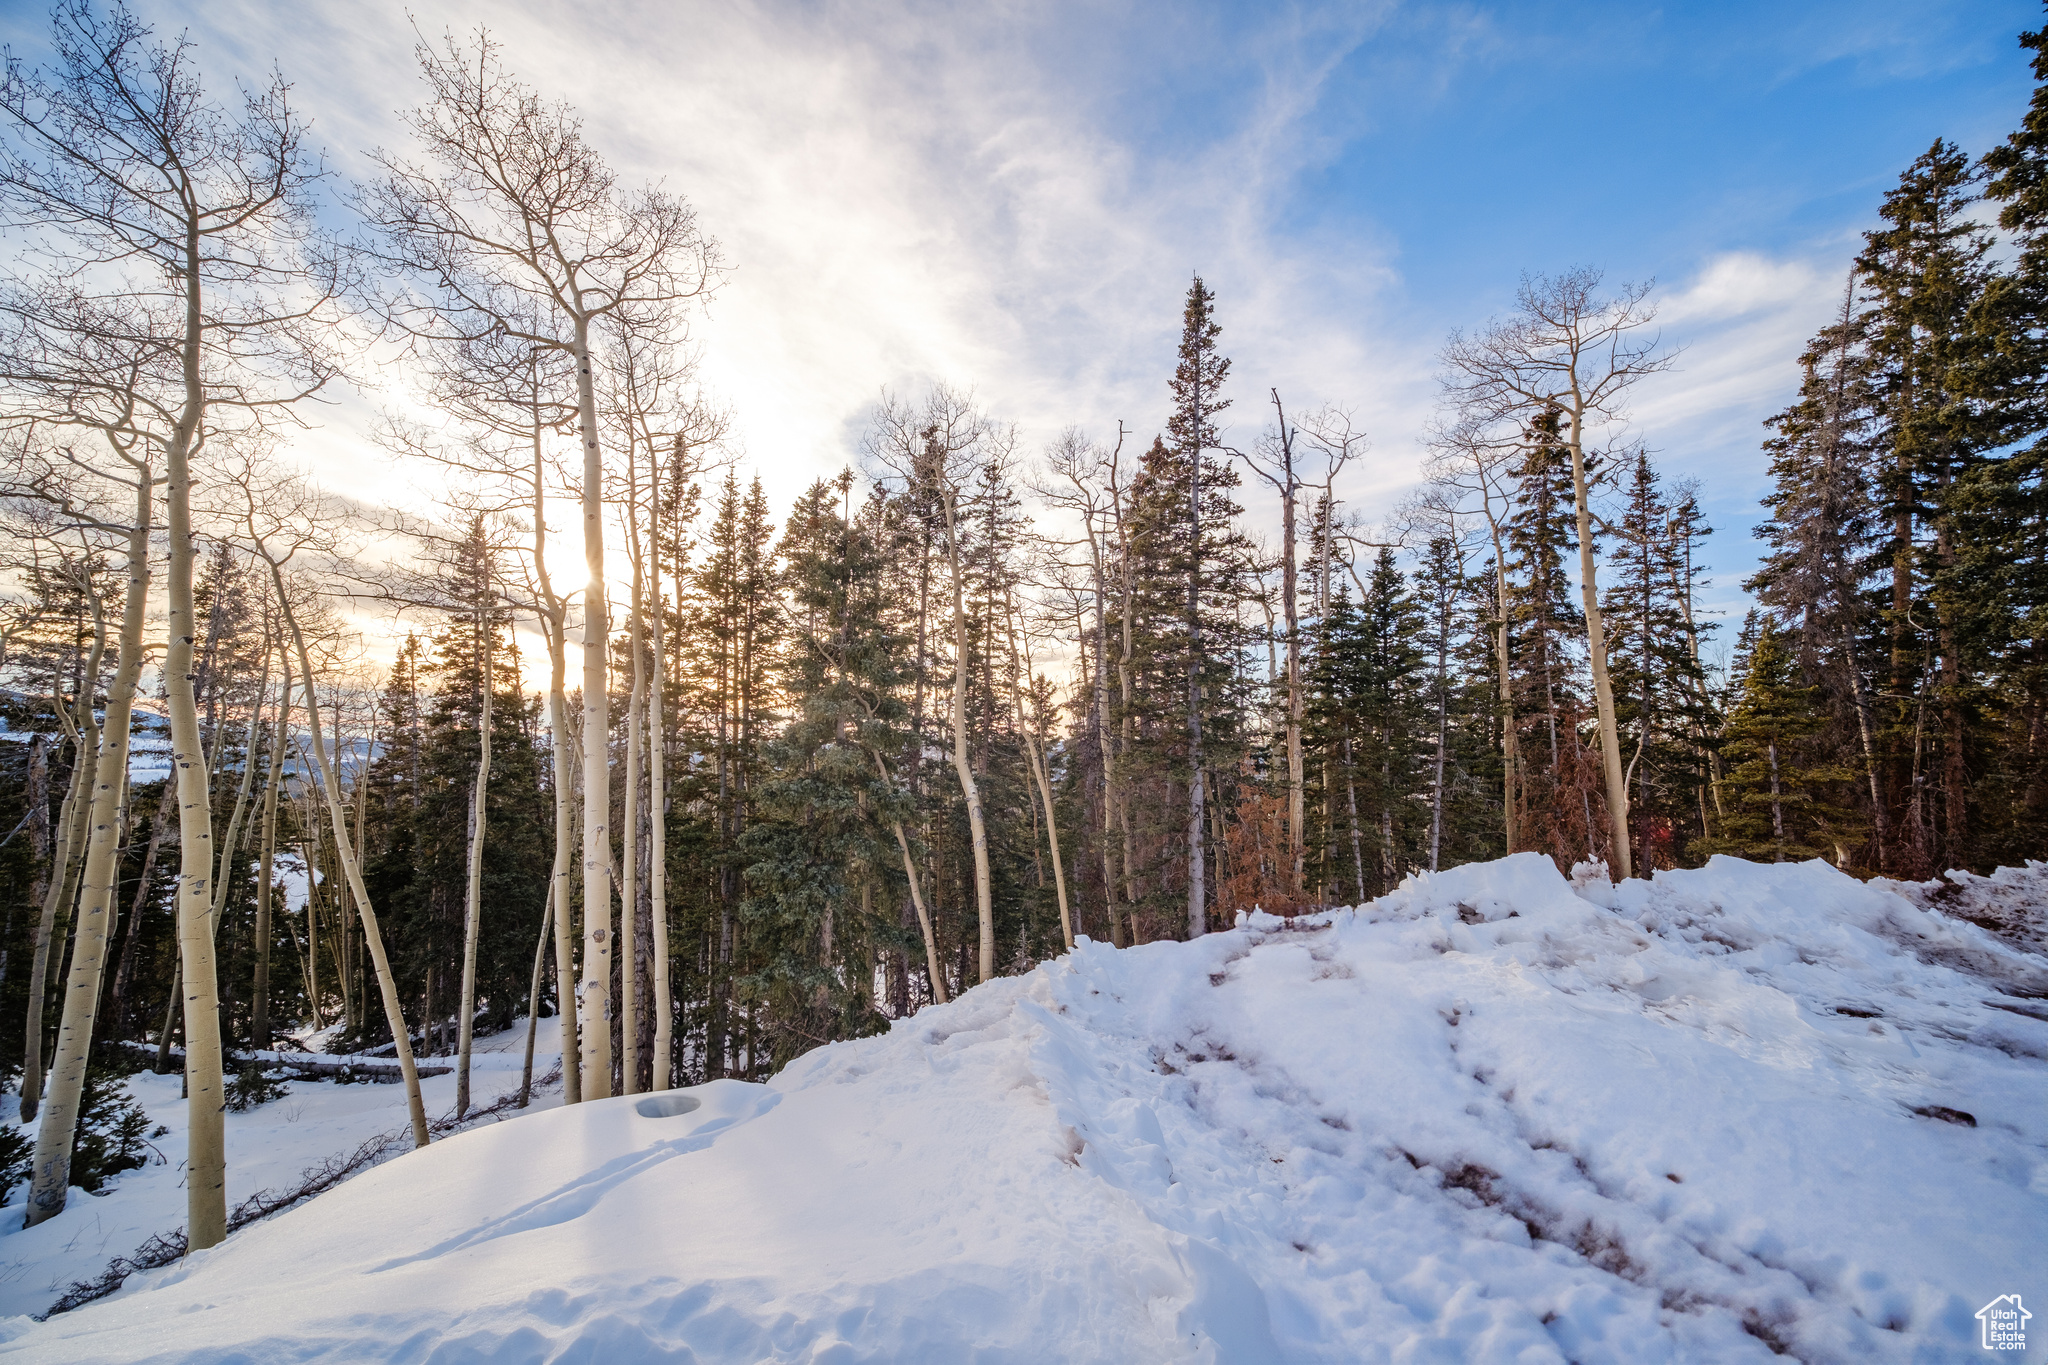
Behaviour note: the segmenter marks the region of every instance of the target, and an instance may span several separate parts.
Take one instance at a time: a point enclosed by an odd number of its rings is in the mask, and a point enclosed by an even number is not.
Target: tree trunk
[[[673,1045],[673,1016],[669,932],[666,901],[666,837],[667,793],[665,763],[664,669],[664,613],[661,593],[658,472],[657,461],[655,515],[650,520],[650,544],[653,573],[650,688],[648,718],[650,829],[649,872],[654,1030],[649,1088],[659,1091],[670,1089]]]
[[[289,655],[284,662],[282,687],[270,753],[263,808],[256,907],[256,953],[252,1000],[251,1045],[258,1049],[269,1048],[271,1040],[269,1016],[270,984],[270,960],[273,934],[271,913],[273,866],[275,853],[278,799],[287,734],[292,681]]]
[[[1604,624],[1599,603],[1588,488],[1583,447],[1583,411],[1575,404],[1571,410],[1570,446],[1582,590],[1608,806],[1608,821],[1617,882],[1634,876],[1629,840],[1627,783],[1620,748],[1617,716],[1609,674]]]
[[[409,1032],[372,903],[367,893],[346,824],[334,767],[324,746],[313,675],[303,633],[288,600],[281,574],[273,562],[270,571],[303,678],[311,745],[320,774],[339,863],[363,922],[364,936],[380,986],[386,1018],[394,1039],[394,1051],[405,1081],[409,1111],[416,1147],[428,1146],[429,1134]]]
[[[70,907],[76,897],[87,837],[91,783],[95,773],[98,727],[94,721],[89,682],[81,710],[85,724],[67,721],[74,750],[74,765],[67,795],[60,809],[59,836],[33,948],[25,1031],[25,1059],[20,1094],[22,1123],[33,1121],[39,1108],[44,1078],[42,1052],[45,1027],[46,993],[52,941],[61,943]]]
[[[481,884],[487,815],[487,797],[492,759],[493,639],[488,611],[478,612],[482,689],[478,727],[480,750],[471,803],[465,914],[463,973],[459,1006],[455,1114],[460,1120],[469,1110],[471,1094],[470,1062],[474,1027],[476,966],[481,910]]]
[[[1297,490],[1292,460],[1291,434],[1276,388],[1272,392],[1281,438],[1283,479],[1282,498],[1283,528],[1282,589],[1286,642],[1286,676],[1287,684],[1285,734],[1289,789],[1288,820],[1292,893],[1298,897],[1304,889],[1306,824],[1305,803],[1305,762],[1302,737],[1305,712],[1298,613]]]
[[[525,1042],[520,1093],[517,1108],[526,1108],[530,1102],[537,1029],[539,992],[554,913],[554,888],[551,882],[545,905],[543,921],[537,942],[532,969],[528,1009],[529,1025]]]
[[[25,1226],[34,1226],[63,1210],[69,1185],[70,1161],[100,991],[107,942],[119,886],[118,846],[127,773],[131,710],[143,661],[142,638],[148,596],[151,482],[144,471],[137,483],[138,508],[129,534],[127,583],[115,676],[107,694],[104,731],[91,788],[90,829],[76,929],[47,1103],[43,1108],[33,1156]],[[82,767],[89,756],[82,747],[78,758]],[[88,681],[84,704],[92,705]]]
[[[642,613],[644,577],[635,497],[630,485],[632,458],[628,452],[629,490],[626,512],[626,532],[632,552],[628,645],[633,664],[628,704],[626,758],[622,793],[623,853],[620,935],[621,990],[622,1092],[629,1095],[639,1093],[641,1008],[639,985],[639,957],[644,946],[639,939],[641,776],[645,755],[643,741],[644,703],[646,684]]]
[[[1065,948],[1071,950],[1074,946],[1074,931],[1065,878],[1055,810],[1049,780],[1049,771],[1038,730],[1028,722],[1023,704],[1022,688],[1030,684],[1028,657],[1021,668],[1020,689],[1014,699],[1018,726],[1024,737],[1028,762],[1043,809]],[[1014,633],[1011,638],[1013,670],[1019,667]]]
[[[261,709],[267,690],[268,640],[259,670],[258,683],[248,722],[245,727],[243,774],[238,784],[236,800],[222,845],[214,879],[210,911],[210,931],[217,941],[235,859],[250,796],[253,790],[255,747]],[[225,723],[215,738],[216,749],[225,750]]]
[[[581,499],[582,528],[587,580],[583,601],[582,686],[582,759],[584,955],[581,980],[582,1098],[599,1099],[610,1096],[612,1075],[610,974],[612,969],[608,745],[609,706],[607,670],[608,610],[604,557],[602,458],[599,446],[588,316],[575,315],[573,349],[583,461]]]
[[[991,878],[986,830],[979,792],[969,755],[966,708],[968,646],[964,600],[964,585],[957,530],[955,495],[950,486],[942,491],[953,592],[956,660],[953,687],[953,761],[969,816],[979,924],[978,980],[986,983],[995,973],[995,940]]]

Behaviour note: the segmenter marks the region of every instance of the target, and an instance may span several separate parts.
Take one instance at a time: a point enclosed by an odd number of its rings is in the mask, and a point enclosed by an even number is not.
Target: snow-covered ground
[[[44,1313],[72,1282],[96,1278],[114,1257],[129,1255],[150,1236],[182,1228],[187,1218],[182,1166],[186,1149],[187,1111],[179,1075],[159,1076],[145,1070],[125,1082],[156,1125],[170,1130],[152,1139],[153,1153],[146,1167],[117,1176],[98,1197],[73,1189],[62,1214],[31,1230],[21,1228],[23,1189],[17,1186],[0,1212],[0,1316]],[[225,1114],[228,1201],[231,1208],[260,1191],[292,1189],[304,1170],[331,1158],[350,1155],[372,1138],[407,1128],[402,1085],[290,1080],[287,1095],[249,1112]],[[517,1030],[475,1040],[472,1064],[472,1105],[478,1109],[519,1088],[525,1039],[524,1020]],[[451,1074],[422,1078],[422,1092],[430,1118],[453,1109],[455,1077]],[[559,1046],[548,1046],[553,1019],[543,1019],[537,1039],[535,1070],[537,1077],[559,1066]],[[529,1111],[560,1105],[559,1086],[535,1094]],[[17,1095],[5,1095],[4,1121],[20,1129]],[[347,1060],[325,1054],[292,1055],[302,1060]],[[452,1058],[421,1058],[422,1066],[448,1065]],[[390,1058],[363,1058],[373,1064],[391,1065]],[[32,1142],[36,1125],[23,1129]]]
[[[36,1360],[909,1362],[1442,1361],[1939,1361],[1979,1358],[1977,1309],[2004,1294],[2048,1303],[2048,963],[1988,931],[1817,864],[1765,868],[1731,860],[1613,888],[1528,855],[1414,880],[1372,906],[1289,923],[1264,917],[1196,942],[1115,951],[1097,944],[899,1023],[887,1036],[817,1050],[767,1086],[723,1081],[678,1094],[697,1107],[664,1115],[629,1097],[492,1124],[405,1156],[182,1263],[135,1277],[119,1296],[39,1325],[12,1319],[0,1355]],[[48,1225],[71,1239],[130,1194],[124,1189]],[[2048,891],[2048,867],[2016,876],[2016,894]],[[19,1233],[0,1239],[0,1257],[22,1261]]]

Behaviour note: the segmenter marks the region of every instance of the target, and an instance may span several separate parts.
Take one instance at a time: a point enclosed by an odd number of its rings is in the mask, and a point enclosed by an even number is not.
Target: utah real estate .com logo
[[[1985,1350],[2022,1351],[2026,1349],[2025,1324],[2033,1315],[2024,1308],[2019,1294],[2002,1295],[1979,1310],[1975,1315],[1982,1325],[1982,1345]]]

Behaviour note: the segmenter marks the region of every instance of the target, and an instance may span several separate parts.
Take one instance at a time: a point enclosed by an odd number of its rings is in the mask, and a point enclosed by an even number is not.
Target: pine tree
[[[797,713],[770,750],[774,768],[759,790],[757,818],[745,835],[747,894],[740,913],[761,940],[762,961],[743,984],[753,997],[771,1006],[777,1026],[771,1045],[778,1064],[816,1042],[875,1031],[884,1023],[873,998],[874,948],[890,930],[880,911],[893,848],[886,822],[901,815],[897,794],[882,780],[872,756],[899,748],[902,707],[895,695],[902,641],[882,620],[883,561],[877,536],[880,508],[873,503],[857,518],[850,507],[851,472],[835,483],[815,482],[791,511],[782,550],[791,610],[791,632],[780,670]]]
[[[1971,632],[1969,596],[1955,590],[1960,528],[1949,498],[1982,462],[1989,433],[1981,406],[1963,391],[1960,380],[1981,348],[1966,324],[1987,283],[1990,234],[1969,215],[1975,201],[1971,164],[1953,144],[1939,140],[1910,167],[1879,209],[1888,226],[1871,232],[1857,264],[1872,308],[1869,333],[1881,400],[1879,503],[1891,536],[1882,549],[1891,566],[1890,589],[1882,611],[1890,646],[1888,694],[1896,699],[1884,730],[1892,753],[1889,800],[1902,813],[1892,826],[1900,870],[1925,876],[1939,859],[1966,863],[1970,850],[1971,767],[1978,688],[1962,649]]]
[[[1854,814],[1831,798],[1833,788],[1853,780],[1854,774],[1813,750],[1811,742],[1824,723],[1816,708],[1818,688],[1798,684],[1795,660],[1775,622],[1754,612],[1744,625],[1744,652],[1738,656],[1739,675],[1724,732],[1723,752],[1733,765],[1722,783],[1726,813],[1716,837],[1703,842],[1703,851],[1769,858],[1774,862],[1832,854],[1846,863],[1848,843],[1856,836]]]
[[[1546,850],[1564,866],[1598,855],[1603,821],[1598,764],[1581,744],[1579,725],[1586,711],[1577,644],[1585,637],[1584,619],[1565,569],[1565,556],[1577,548],[1570,459],[1559,433],[1564,416],[1554,408],[1535,417],[1524,437],[1523,455],[1507,529],[1512,686],[1518,727],[1517,822],[1523,847]],[[1588,479],[1597,478],[1597,467],[1589,460]]]
[[[1988,758],[1980,785],[1978,863],[2011,862],[2040,853],[2038,831],[2048,827],[2048,749],[2038,739],[2048,728],[2048,443],[2039,438],[2048,424],[2048,28],[2021,34],[2019,44],[2032,52],[2036,86],[2021,127],[1983,157],[1986,197],[1999,205],[1998,223],[2017,247],[2011,269],[1990,278],[1970,317],[1976,345],[1962,376],[1964,390],[1983,405],[1992,440],[2009,449],[1959,477],[1949,499],[1961,534],[1944,588],[1950,598],[1968,602],[1969,643],[1982,669]]]
[[[1202,624],[1205,563],[1203,553],[1204,498],[1202,469],[1206,452],[1219,444],[1213,418],[1230,403],[1219,395],[1231,363],[1215,349],[1222,329],[1214,316],[1215,297],[1196,275],[1187,294],[1177,368],[1170,383],[1174,403],[1167,430],[1175,451],[1187,465],[1184,487],[1188,520],[1186,578],[1186,685],[1188,813],[1187,830],[1187,937],[1199,937],[1205,930],[1207,910],[1206,859],[1206,800],[1208,781],[1203,744],[1203,687],[1207,654]]]
[[[1681,594],[1692,586],[1680,557],[1688,541],[1702,532],[1695,509],[1682,529],[1646,453],[1639,451],[1629,469],[1612,575],[1603,607],[1610,629],[1610,667],[1631,782],[1630,818],[1640,873],[1679,864],[1681,843],[1697,809],[1696,794],[1704,779],[1697,740],[1708,725],[1704,675],[1696,658],[1688,614]]]

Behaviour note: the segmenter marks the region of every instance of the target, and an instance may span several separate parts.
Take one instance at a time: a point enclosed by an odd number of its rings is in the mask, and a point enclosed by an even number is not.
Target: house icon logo
[[[2024,1308],[2019,1294],[2002,1295],[1979,1310],[1975,1315],[1982,1325],[1982,1345],[1985,1350],[2026,1350],[2025,1325],[2032,1315]]]

